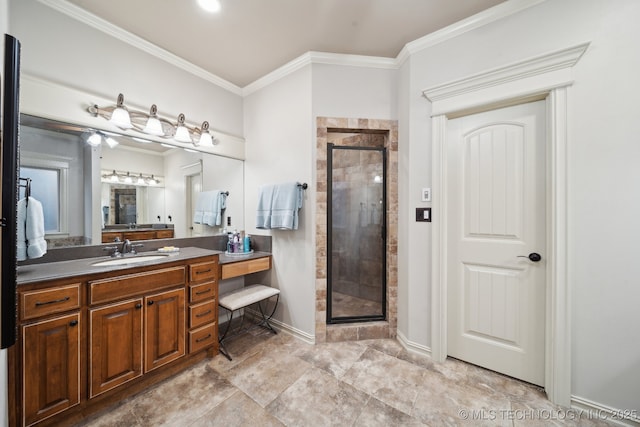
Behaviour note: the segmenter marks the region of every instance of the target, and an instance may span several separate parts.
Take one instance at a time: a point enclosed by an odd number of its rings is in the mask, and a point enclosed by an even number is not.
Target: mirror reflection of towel
[[[27,204],[27,199],[22,199],[18,202],[17,209],[17,260],[21,261],[29,259],[42,257],[47,251],[47,243],[44,238],[45,234],[44,225],[44,215],[42,205],[39,201],[32,197],[29,197]]]
[[[193,222],[197,224],[205,224],[210,226],[221,225],[222,219],[222,210],[226,208],[226,194],[219,190],[212,190],[198,193]]]

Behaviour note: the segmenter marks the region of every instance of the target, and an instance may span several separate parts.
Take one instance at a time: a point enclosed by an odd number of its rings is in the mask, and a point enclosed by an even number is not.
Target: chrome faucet
[[[105,251],[114,251],[109,255],[114,258],[123,256],[121,255],[123,254],[119,251],[118,246],[107,246],[102,248]]]
[[[137,254],[136,248],[145,246],[142,244],[132,244],[129,239],[125,239],[123,243],[122,244],[122,248],[120,252],[124,255],[128,254],[129,253],[133,255]]]
[[[129,239],[125,239],[122,243],[122,246],[120,252],[124,255],[131,252],[132,251],[132,247],[131,243]]]

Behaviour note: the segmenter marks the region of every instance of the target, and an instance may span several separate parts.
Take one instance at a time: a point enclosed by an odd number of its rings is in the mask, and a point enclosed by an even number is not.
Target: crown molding
[[[198,77],[240,96],[247,96],[288,75],[311,63],[389,69],[398,69],[413,54],[508,16],[522,11],[548,0],[509,0],[406,44],[395,58],[391,58],[309,51],[242,88],[205,70],[198,66],[127,31],[65,0],[38,0],[40,3],[92,27]]]
[[[243,96],[247,96],[300,69],[310,64],[322,64],[372,68],[393,69],[397,69],[396,63],[395,59],[391,58],[357,55],[331,53],[325,52],[309,51],[275,70],[244,87],[242,93]]]
[[[237,95],[242,95],[242,89],[234,84],[211,73],[200,67],[125,30],[69,2],[65,0],[37,0],[41,3],[57,11],[130,45],[181,69],[231,92]]]
[[[537,5],[548,0],[509,0],[478,13],[413,41],[407,43],[400,52],[396,59],[398,68],[413,54],[463,34]]]

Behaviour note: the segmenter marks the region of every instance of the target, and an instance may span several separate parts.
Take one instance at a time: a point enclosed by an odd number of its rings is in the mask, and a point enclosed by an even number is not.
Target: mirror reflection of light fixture
[[[149,117],[143,130],[143,132],[151,135],[162,136],[164,135],[164,131],[161,123],[157,115],[157,105],[153,104],[150,110]]]
[[[120,93],[117,99],[117,103],[116,107],[111,114],[110,122],[116,126],[122,129],[130,129],[133,127],[130,116],[128,111],[124,105],[124,96]]]
[[[179,142],[192,142],[192,140],[188,130],[185,124],[185,115],[181,113],[178,117],[178,122],[176,126],[176,130],[175,132],[174,139]]]
[[[124,104],[124,96],[119,93],[116,106],[99,107],[98,105],[91,105],[86,110],[95,117],[102,117],[122,129],[131,129],[145,134],[167,139],[172,138],[177,142],[190,144],[195,147],[201,146],[206,147],[213,147],[219,142],[211,132],[208,121],[204,121],[201,127],[191,126],[186,123],[185,115],[181,113],[176,124],[157,115],[157,106],[153,104],[148,113],[127,108]],[[172,145],[171,147],[178,147],[181,145]],[[146,139],[144,142],[153,142]]]
[[[160,179],[156,178],[154,174],[147,174],[138,172],[110,170],[102,170],[101,175],[101,181],[106,183],[115,184],[121,183],[139,186],[155,186],[160,184]]]
[[[112,148],[116,147],[119,143],[113,138],[109,136],[105,138],[105,141],[110,148]]]
[[[96,147],[100,145],[102,140],[102,138],[100,134],[96,132],[96,133],[91,134],[87,139],[87,143],[88,143],[92,146]]]

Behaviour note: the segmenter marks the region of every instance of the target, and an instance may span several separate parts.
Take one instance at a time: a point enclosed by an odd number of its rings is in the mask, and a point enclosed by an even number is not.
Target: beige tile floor
[[[577,425],[582,426],[608,425],[604,421],[585,417],[579,419],[576,411],[566,411],[550,403],[539,388],[453,359],[438,363],[406,351],[397,341],[389,339],[310,345],[282,332],[277,336],[259,329],[228,341],[227,347],[234,359],[230,361],[220,355],[200,363],[146,391],[84,422],[81,426],[314,426],[421,426],[490,425],[521,426]]]

